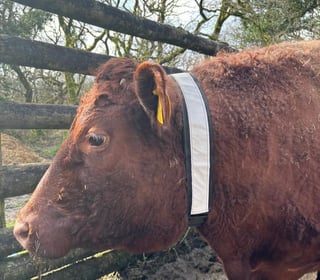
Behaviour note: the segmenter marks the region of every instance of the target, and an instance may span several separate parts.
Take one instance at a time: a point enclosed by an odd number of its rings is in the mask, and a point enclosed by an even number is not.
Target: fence
[[[123,268],[136,259],[136,256],[121,252],[107,252],[99,253],[82,250],[75,250],[65,257],[48,263],[40,260],[34,260],[25,252],[19,252],[21,248],[13,236],[12,229],[2,228],[0,232],[0,280],[26,279],[34,277],[40,279],[96,279],[100,276]],[[162,41],[208,54],[214,54],[221,48],[229,48],[224,44],[218,43],[195,36],[181,29],[177,30],[167,25],[160,25],[144,19],[140,19],[93,0],[67,0],[52,1],[42,0],[16,0],[15,2],[46,10],[83,21],[94,25],[113,30],[123,32],[119,19],[124,17],[135,24],[124,24],[130,27],[131,34],[153,40]],[[72,72],[93,75],[96,68],[112,57],[104,55],[66,48],[41,42],[33,41],[11,36],[0,34],[0,63],[20,65],[52,70]],[[76,110],[76,106],[68,106],[29,104],[19,104],[0,101],[0,130],[5,129],[67,129],[70,125]],[[27,194],[32,192],[47,168],[48,164],[38,164],[15,166],[1,166],[1,151],[0,153],[0,208],[3,208],[5,198]],[[147,31],[156,29],[158,38],[144,37],[144,33],[141,33],[141,25],[146,34],[155,34]],[[177,72],[181,70],[168,67],[164,69],[169,73]],[[59,5],[64,10],[59,10]]]
[[[13,236],[12,229],[2,228],[0,231],[0,280],[29,279],[33,277],[37,279],[96,279],[101,276],[125,267],[131,262],[135,261],[137,257],[124,252],[107,252],[99,253],[82,250],[76,250],[64,258],[46,263],[45,261],[35,261],[29,256],[27,252],[19,252],[22,249]],[[76,106],[50,105],[28,104],[19,104],[1,101],[0,104],[0,133],[2,129],[65,129],[69,128],[76,111]],[[7,166],[0,166],[0,207],[4,208],[4,199],[31,193],[48,167],[48,164],[27,164],[29,165]],[[97,61],[105,61],[110,57],[96,56],[86,53],[86,56],[93,59],[88,59],[88,65],[93,65],[97,64],[96,57],[101,59]],[[12,40],[16,41],[21,39],[4,35],[0,35],[0,39],[3,38],[8,41]],[[24,41],[37,50],[37,46],[42,46],[42,43],[38,42],[31,43]],[[72,57],[76,52],[63,49],[66,53],[66,57]],[[78,72],[91,73],[82,66],[82,70]],[[65,64],[61,64],[61,68]]]
[[[107,252],[96,254],[93,252],[82,250],[76,250],[64,258],[54,261],[47,262],[34,260],[25,252],[16,253],[22,250],[20,246],[15,239],[12,232],[12,228],[4,228],[0,230],[0,279],[6,280],[17,279],[27,279],[35,276],[39,278],[48,279],[96,279],[100,276],[125,267],[131,261],[135,260],[135,256],[122,252]],[[7,128],[21,129],[42,128],[46,128],[59,129],[68,128],[74,116],[76,108],[72,106],[39,105],[33,104],[17,104],[5,102],[0,102],[0,129]],[[30,164],[18,166],[0,166],[0,198],[3,202],[5,198],[31,193],[48,167],[48,164]],[[48,273],[49,270],[54,272]],[[54,271],[59,268],[61,270]]]

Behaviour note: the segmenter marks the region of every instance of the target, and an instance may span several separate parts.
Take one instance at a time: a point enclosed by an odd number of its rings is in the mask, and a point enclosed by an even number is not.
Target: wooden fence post
[[[0,200],[0,228],[4,228],[6,227],[5,214],[5,202],[4,198],[1,197]],[[1,141],[2,143],[1,138],[1,131],[0,133],[0,166],[2,166],[2,148]]]

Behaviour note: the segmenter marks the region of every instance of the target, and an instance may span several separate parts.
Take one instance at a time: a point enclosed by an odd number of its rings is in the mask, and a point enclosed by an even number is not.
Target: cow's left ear
[[[159,125],[163,125],[168,124],[170,120],[171,114],[171,108],[170,99],[166,91],[167,75],[163,69],[160,65],[152,62],[142,62],[137,68],[134,75],[135,87],[135,91],[139,101],[144,110],[151,119],[156,119]]]

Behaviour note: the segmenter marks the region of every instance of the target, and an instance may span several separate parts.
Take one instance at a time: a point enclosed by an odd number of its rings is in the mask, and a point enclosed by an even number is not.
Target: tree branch
[[[25,75],[21,70],[19,66],[15,65],[10,65],[11,69],[15,71],[17,75],[19,80],[25,89],[25,95],[24,93],[25,98],[25,102],[27,103],[31,103],[32,102],[33,94],[33,90],[30,84]]]

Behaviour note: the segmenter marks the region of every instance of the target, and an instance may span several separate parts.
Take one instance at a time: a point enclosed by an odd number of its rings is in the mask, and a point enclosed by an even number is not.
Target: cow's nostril
[[[29,224],[27,223],[23,223],[17,222],[15,225],[14,230],[14,234],[15,236],[20,242],[27,239],[29,235]]]

